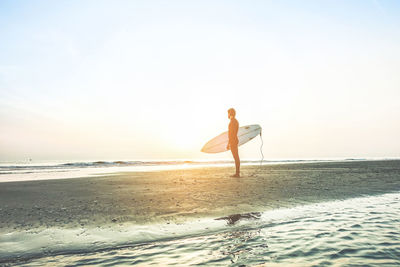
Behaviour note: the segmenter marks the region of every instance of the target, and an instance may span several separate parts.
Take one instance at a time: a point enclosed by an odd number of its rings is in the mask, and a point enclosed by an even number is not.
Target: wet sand
[[[169,171],[121,173],[107,176],[56,180],[0,183],[0,227],[4,233],[16,229],[28,229],[46,227],[74,228],[78,227],[111,225],[125,223],[150,223],[154,222],[179,223],[187,219],[210,217],[216,218],[233,214],[255,212],[338,199],[343,199],[360,196],[381,194],[400,190],[400,160],[389,161],[356,161],[290,164],[255,166],[242,166],[242,178],[233,178],[229,175],[234,171],[234,167],[215,167]]]

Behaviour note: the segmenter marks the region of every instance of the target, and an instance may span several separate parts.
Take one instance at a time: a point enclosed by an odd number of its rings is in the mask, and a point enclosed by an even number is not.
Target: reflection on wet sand
[[[239,221],[239,220],[246,219],[260,219],[261,215],[261,213],[259,212],[250,212],[252,213],[236,214],[231,215],[224,217],[217,218],[214,220],[226,220],[228,224],[228,225],[232,225]]]

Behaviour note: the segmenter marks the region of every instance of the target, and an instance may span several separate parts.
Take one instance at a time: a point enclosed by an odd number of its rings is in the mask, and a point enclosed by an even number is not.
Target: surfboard
[[[228,133],[228,131],[225,132],[217,136],[206,143],[201,150],[201,152],[208,153],[217,153],[227,151],[228,149],[226,148],[229,140]],[[238,145],[240,146],[246,143],[251,140],[255,137],[260,134],[262,129],[260,125],[254,124],[256,125],[250,125],[239,127],[238,132],[238,137],[239,141]]]

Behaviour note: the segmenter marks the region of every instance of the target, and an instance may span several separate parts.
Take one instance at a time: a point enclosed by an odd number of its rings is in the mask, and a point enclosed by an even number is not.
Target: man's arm
[[[232,121],[230,124],[229,122],[228,131],[228,143],[226,147],[227,150],[230,150],[231,133],[232,132],[231,125]]]

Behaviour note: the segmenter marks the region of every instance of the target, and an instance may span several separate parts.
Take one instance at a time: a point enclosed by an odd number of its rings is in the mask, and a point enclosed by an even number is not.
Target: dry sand
[[[207,168],[151,172],[132,172],[98,177],[39,181],[0,183],[0,228],[4,231],[15,229],[26,229],[55,226],[63,228],[110,225],[124,223],[150,223],[154,222],[177,223],[187,219],[208,217],[215,218],[232,214],[260,211],[337,199],[342,199],[359,196],[386,193],[400,190],[400,161],[359,161],[289,164],[258,166],[242,166],[242,178],[230,178],[234,168],[211,167]]]

